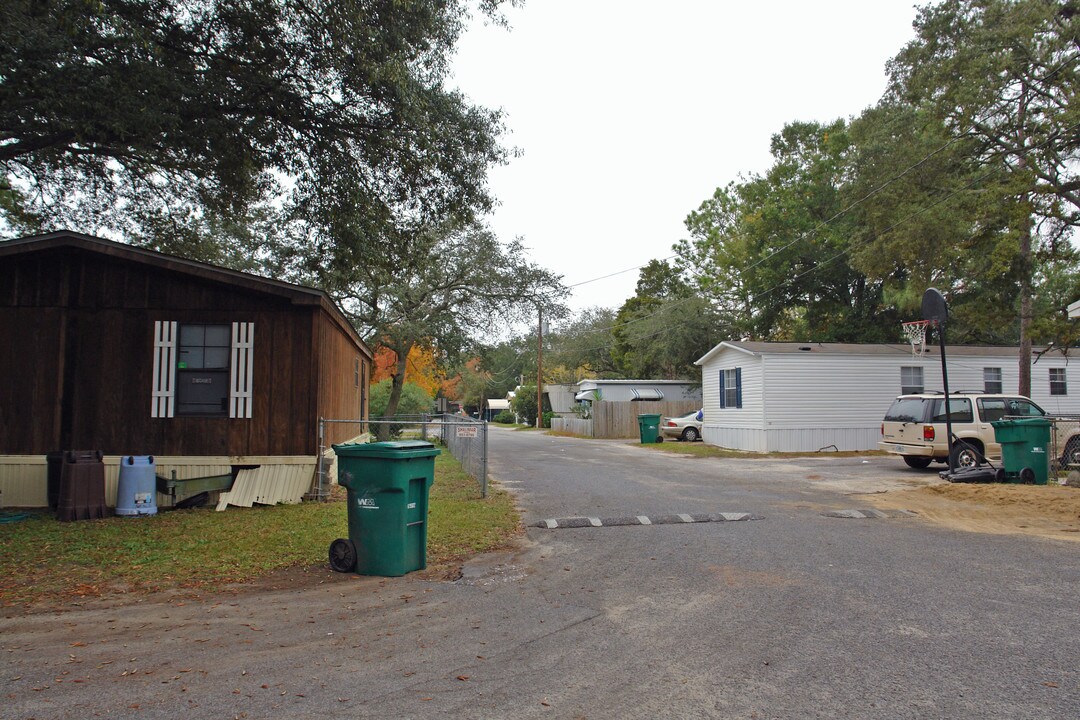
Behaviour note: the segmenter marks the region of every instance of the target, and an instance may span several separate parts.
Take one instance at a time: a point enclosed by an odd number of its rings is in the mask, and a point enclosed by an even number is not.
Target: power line
[[[952,139],[940,147],[934,150],[878,187],[874,188],[863,197],[853,202],[813,228],[807,231],[779,249],[774,250],[748,267],[741,269],[745,272],[755,267],[777,255],[800,241],[808,239],[842,216],[894,183],[899,181],[933,157],[965,137],[963,135]],[[661,311],[657,311],[607,328],[599,328],[596,332],[609,331],[619,328],[624,328],[630,325],[647,320]],[[674,301],[668,305],[680,304],[694,298],[694,295]],[[645,266],[643,265],[603,277],[608,277],[630,271]],[[568,287],[572,287],[605,278],[596,278]],[[679,256],[677,254],[664,259],[666,261]]]
[[[613,277],[643,268],[655,260],[651,260],[646,263],[598,277],[587,280],[567,286],[569,288],[573,288],[601,280],[607,279]],[[678,253],[655,261],[664,262],[679,257]]]
[[[946,202],[957,195],[967,190],[993,175],[1001,172],[1000,168],[995,167],[937,201],[905,216],[884,230],[881,234],[887,234],[901,225]],[[934,155],[957,140],[954,139],[921,160],[867,195],[833,216],[814,231],[820,229],[863,201],[902,177]],[[782,287],[821,269],[847,254],[849,249],[844,250],[798,275],[791,277],[754,296],[763,297]],[[695,297],[691,296],[666,304],[653,313],[623,324],[597,330],[597,332],[624,327],[653,317]],[[647,339],[665,333],[670,328],[666,327],[648,335],[636,336],[637,340]],[[613,347],[614,341],[589,349],[582,352],[592,352]],[[1054,138],[1048,139],[1027,149],[1035,150],[1050,143]],[[1063,135],[1080,128],[1080,122],[1064,129]],[[771,257],[784,249],[782,248],[766,257]]]

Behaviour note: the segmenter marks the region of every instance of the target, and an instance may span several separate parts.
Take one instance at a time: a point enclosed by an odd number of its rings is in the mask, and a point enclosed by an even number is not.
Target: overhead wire
[[[1000,168],[994,168],[928,206],[919,209],[905,216],[881,232],[884,234],[890,232],[901,225],[938,206],[976,185],[992,175],[1001,172]],[[900,179],[928,159],[956,141],[955,138],[888,181],[880,187],[873,190],[866,196],[848,206],[817,227],[814,232],[820,231],[823,227],[881,190]],[[790,283],[825,267],[840,258],[848,254],[849,250],[845,248],[835,255],[800,274],[791,277],[754,296],[759,297],[767,295]],[[690,296],[666,304],[656,311],[640,318],[607,328],[598,329],[597,332],[621,328],[653,317],[695,297]],[[647,339],[666,332],[669,328],[663,328],[656,332],[636,337],[636,339]],[[614,341],[586,350],[583,352],[592,352],[613,347]],[[1063,134],[1080,129],[1080,121],[1063,130]],[[1048,139],[1028,149],[1035,150],[1050,143],[1054,138]],[[787,246],[773,252],[764,259],[774,256],[791,246],[790,242]]]
[[[932,158],[958,142],[969,137],[969,133],[963,133],[951,139],[896,175],[839,211],[813,228],[803,233],[785,245],[769,253],[742,270],[751,270],[794,245],[819,233],[822,229],[920,167]],[[648,262],[643,264],[567,286],[573,288],[626,273],[647,266]],[[597,332],[608,331],[647,320],[657,313],[653,313],[607,328],[596,329]],[[1052,77],[1076,59],[1071,57],[1065,59],[1045,76],[1044,80]],[[664,262],[679,257],[678,253],[658,260]],[[1048,139],[1030,149],[1036,149],[1049,143],[1053,138]],[[691,296],[674,302],[680,304],[694,298]],[[897,223],[883,232],[888,232],[901,223]],[[1066,133],[1076,128],[1079,124],[1066,129]]]
[[[797,242],[804,240],[818,233],[828,225],[894,183],[898,181],[933,157],[964,137],[959,135],[940,147],[935,149],[912,165],[902,171],[868,193],[845,207],[826,220],[821,222],[812,229],[805,232],[794,240],[780,248],[773,250],[765,256],[743,270],[749,270],[772,258],[792,246]],[[662,311],[658,310],[652,313],[621,323],[609,327],[596,329],[596,332],[610,331],[619,328],[623,328],[649,319]],[[689,295],[688,297],[673,301],[670,305],[681,304],[695,298]],[[573,285],[568,287],[573,287],[611,276],[604,276]],[[664,261],[680,256],[676,254],[663,259]],[[631,268],[611,275],[623,273],[638,268]]]

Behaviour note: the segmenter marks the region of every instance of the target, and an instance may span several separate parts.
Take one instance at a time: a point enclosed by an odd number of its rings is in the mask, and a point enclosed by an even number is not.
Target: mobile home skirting
[[[742,427],[728,427],[705,424],[703,428],[702,436],[705,443],[725,448],[755,452],[812,452],[820,450],[827,451],[857,451],[876,450],[880,439],[880,428],[852,427],[785,429],[766,430]]]
[[[293,496],[292,486],[302,485],[305,493],[311,486],[317,465],[316,456],[279,456],[273,457],[243,456],[191,457],[173,457],[157,456],[155,460],[157,475],[170,478],[174,470],[178,480],[229,474],[233,465],[260,466],[253,470],[247,471],[258,491],[256,502],[288,502],[279,498],[283,493]],[[48,507],[46,456],[38,455],[0,456],[0,508],[29,508]],[[115,507],[121,456],[106,456],[104,460],[106,506]],[[157,505],[167,507],[172,500],[168,495],[157,493]]]

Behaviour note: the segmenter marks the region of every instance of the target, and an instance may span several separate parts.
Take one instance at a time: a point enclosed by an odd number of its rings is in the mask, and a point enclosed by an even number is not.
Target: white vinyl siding
[[[765,450],[763,433],[763,407],[761,393],[761,358],[734,349],[726,349],[703,367],[702,380],[704,418],[702,438],[708,443],[723,447],[761,451]],[[732,411],[720,408],[720,369],[734,367],[741,368],[742,408]]]
[[[769,451],[813,451],[834,446],[839,450],[875,449],[880,436],[880,423],[893,399],[901,393],[899,361],[911,364],[910,353],[907,357],[869,356],[812,353],[784,354],[765,355],[765,400],[768,416],[764,429],[764,443]],[[924,377],[932,377],[932,372],[925,370]]]
[[[703,439],[712,445],[754,451],[813,451],[834,445],[840,450],[877,450],[883,414],[901,392],[900,366],[921,367],[926,392],[943,392],[940,357],[935,354],[913,359],[909,352],[861,354],[845,352],[784,352],[753,354],[724,346],[702,366],[705,415]],[[1004,393],[1015,393],[1018,386],[1018,363],[1015,355],[948,356],[949,389],[975,391],[983,387],[985,366],[1001,367]],[[1049,375],[1042,375],[1043,380],[1032,382],[1032,399],[1051,415],[1080,413],[1080,398],[1050,395]],[[741,366],[744,408],[736,413],[719,408],[719,370]],[[1065,358],[1043,356],[1035,367],[1058,364],[1063,372]]]

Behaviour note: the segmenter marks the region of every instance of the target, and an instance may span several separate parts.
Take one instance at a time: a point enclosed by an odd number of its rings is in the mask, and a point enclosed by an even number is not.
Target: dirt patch
[[[1080,489],[1055,485],[980,484],[976,485],[942,483],[867,497],[867,501],[881,509],[903,509],[913,511],[926,520],[958,530],[992,534],[1023,534],[1076,542],[1080,541]]]

